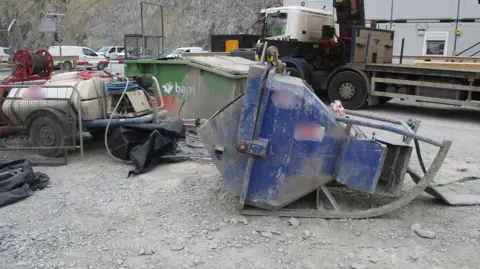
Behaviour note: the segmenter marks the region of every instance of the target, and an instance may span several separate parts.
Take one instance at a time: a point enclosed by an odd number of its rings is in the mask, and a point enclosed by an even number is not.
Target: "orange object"
[[[225,44],[225,48],[228,53],[239,48],[239,40],[227,40]]]

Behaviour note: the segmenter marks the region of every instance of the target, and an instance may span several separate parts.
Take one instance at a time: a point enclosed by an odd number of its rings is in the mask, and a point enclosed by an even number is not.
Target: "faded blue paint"
[[[214,161],[235,196],[240,196],[245,178],[250,180],[246,200],[273,207],[292,202],[310,191],[313,191],[327,181],[336,179],[350,188],[367,192],[375,190],[381,171],[386,151],[382,146],[369,140],[347,137],[344,129],[337,121],[330,109],[324,105],[311,88],[298,78],[288,77],[270,72],[262,91],[262,71],[266,71],[265,67],[256,66],[251,68],[247,87],[244,97],[235,102],[199,129],[200,136],[210,154],[215,154]],[[295,126],[305,123],[323,127],[323,131],[317,140],[295,140]],[[294,106],[280,106],[273,104],[280,92],[288,92],[296,98],[285,98],[289,100],[295,100]],[[243,143],[248,146],[245,153],[237,152],[237,143]],[[219,145],[226,148],[222,154],[216,154],[214,150]],[[251,167],[247,166],[249,158],[252,158]]]
[[[268,140],[261,139],[259,140],[254,141],[250,142],[247,142],[247,153],[253,155],[261,157],[265,157],[267,153],[268,141]]]
[[[344,145],[341,157],[341,161],[337,163],[336,169],[337,171],[337,181],[347,186],[352,189],[368,193],[374,193],[379,179],[379,172],[381,172],[387,151],[387,147],[375,142],[367,139],[358,139],[350,137]],[[368,178],[373,180],[358,180],[361,179],[366,179]]]

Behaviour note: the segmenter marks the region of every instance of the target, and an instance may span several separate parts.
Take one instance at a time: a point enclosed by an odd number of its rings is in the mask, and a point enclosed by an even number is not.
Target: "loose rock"
[[[422,225],[417,223],[416,223],[411,226],[411,230],[414,231],[422,229]]]
[[[423,238],[432,239],[436,238],[436,236],[435,232],[427,230],[416,230],[415,232],[421,237]]]
[[[288,222],[291,226],[297,227],[301,224],[300,223],[297,219],[292,217],[292,218],[289,219]]]
[[[311,237],[312,234],[311,233],[309,230],[305,230],[303,233],[302,238],[305,239],[309,239],[307,238]]]
[[[435,232],[428,230],[426,230],[422,229],[422,225],[417,223],[416,223],[411,226],[411,230],[415,232],[418,235],[423,238],[432,239],[434,239],[436,236]]]
[[[351,269],[367,269],[367,265],[364,264],[354,263],[351,265]]]
[[[456,170],[459,172],[467,172],[468,170],[468,168],[464,167],[458,167]]]
[[[271,238],[273,236],[271,232],[261,232],[261,236],[267,238]]]
[[[178,245],[174,246],[172,246],[171,249],[173,251],[182,251],[184,248],[184,246]]]

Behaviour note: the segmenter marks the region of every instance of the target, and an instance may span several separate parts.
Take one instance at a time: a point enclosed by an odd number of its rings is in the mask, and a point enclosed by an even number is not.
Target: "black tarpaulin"
[[[0,166],[0,207],[12,204],[24,199],[32,195],[34,191],[45,188],[48,184],[49,178],[46,174],[33,171],[31,164],[28,160],[17,160]]]
[[[120,127],[114,130],[108,141],[108,145],[113,155],[120,159],[133,161],[136,169],[130,171],[128,176],[141,174],[149,171],[157,165],[162,163],[183,161],[185,159],[177,159],[173,160],[169,158],[163,158],[168,155],[173,155],[178,152],[178,148],[176,144],[176,139],[184,137],[184,127],[182,119],[164,121],[153,124],[144,124]]]

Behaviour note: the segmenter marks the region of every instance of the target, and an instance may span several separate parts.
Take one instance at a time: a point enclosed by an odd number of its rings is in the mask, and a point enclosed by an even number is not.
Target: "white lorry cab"
[[[52,56],[78,56],[77,66],[82,66],[88,68],[96,68],[99,70],[105,69],[108,65],[108,60],[103,56],[98,55],[95,51],[87,47],[75,46],[61,46],[61,54],[60,51],[60,46],[51,46],[48,50]],[[64,70],[71,70],[73,66],[73,63],[69,61],[55,61],[54,65]]]
[[[124,51],[124,46],[103,46],[105,47],[101,47],[97,52],[97,53],[99,56],[103,56],[108,59],[114,60],[118,60],[118,54],[122,54]]]
[[[175,49],[171,54],[169,54],[165,57],[167,58],[175,58],[182,57],[180,56],[184,53],[195,53],[204,52],[204,50],[200,47],[183,47]]]
[[[271,8],[262,10],[261,13],[266,17],[264,35],[266,40],[295,40],[299,42],[320,42],[322,38],[323,25],[335,26],[335,20],[332,12],[304,7],[298,6],[285,6],[281,7]]]

